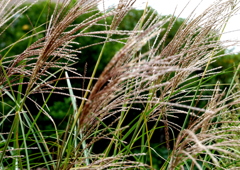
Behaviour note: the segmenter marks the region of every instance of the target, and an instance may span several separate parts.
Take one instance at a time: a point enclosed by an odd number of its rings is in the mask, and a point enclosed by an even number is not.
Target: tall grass
[[[222,53],[228,46],[236,45],[237,41],[226,44],[219,40],[229,19],[239,11],[239,1],[230,0],[226,1],[217,1],[197,17],[193,17],[194,13],[186,19],[170,43],[166,45],[165,41],[176,19],[175,17],[162,17],[151,13],[147,7],[133,30],[118,30],[118,26],[136,0],[120,0],[118,5],[114,8],[99,12],[77,24],[71,25],[81,15],[97,10],[97,5],[104,2],[93,0],[81,0],[72,5],[71,0],[66,0],[61,3],[57,3],[54,11],[46,22],[45,36],[30,44],[22,53],[14,56],[8,56],[9,52],[16,44],[36,36],[42,32],[27,33],[23,38],[0,51],[3,54],[1,58],[1,117],[0,121],[1,131],[0,135],[1,139],[0,164],[1,169],[32,169],[38,167],[43,167],[50,169],[156,169],[154,154],[159,161],[159,169],[240,169],[239,110],[239,76],[239,64],[233,76],[231,84],[225,89],[221,89],[221,83],[211,84],[207,83],[217,75],[225,73],[219,68],[209,69],[209,65],[224,55]],[[91,77],[86,77],[84,73],[78,73],[72,66],[77,60],[78,53],[92,45],[101,45],[102,49]],[[48,104],[54,94],[61,96],[70,96],[72,105],[66,116],[67,125],[64,131],[58,129],[58,125],[52,117]],[[30,7],[17,8],[7,5],[8,0],[1,0],[0,27],[7,24]],[[106,65],[100,76],[96,78],[96,71],[102,58],[107,43],[118,42],[125,45],[112,57],[110,62]],[[54,134],[49,135],[39,127],[38,121],[39,117],[45,117],[51,121],[54,128]],[[103,42],[82,47],[74,38],[89,36],[101,39]],[[106,27],[105,31],[91,31],[91,27],[112,16],[110,25],[106,22],[101,26]],[[80,85],[83,81],[87,83],[86,88],[73,87],[72,79],[78,79]],[[166,22],[170,23],[167,30],[162,39],[158,39]],[[164,137],[164,141],[156,146],[151,145],[153,139]],[[94,153],[94,147],[101,147],[101,141],[107,145],[101,148],[101,153]],[[158,148],[168,148],[167,155],[161,155]],[[30,108],[33,104],[38,110],[33,112]],[[77,44],[80,49],[73,49],[73,44]],[[82,96],[78,95],[78,91],[84,92]],[[64,82],[66,86],[58,86]],[[24,1],[19,1],[19,5]]]

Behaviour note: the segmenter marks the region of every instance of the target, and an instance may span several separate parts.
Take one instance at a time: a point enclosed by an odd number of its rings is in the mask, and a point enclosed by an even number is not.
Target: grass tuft
[[[239,1],[216,1],[198,16],[193,17],[194,11],[182,24],[170,42],[166,42],[170,32],[178,18],[172,16],[162,17],[147,7],[143,11],[142,15],[133,30],[119,30],[119,26],[134,4],[136,0],[120,0],[117,6],[98,12],[97,7],[101,0],[88,0],[86,1],[65,1],[56,3],[52,13],[48,13],[48,18],[44,24],[46,29],[38,32],[38,25],[17,41],[0,49],[2,55],[0,61],[0,84],[1,108],[0,125],[1,129],[0,138],[0,169],[30,169],[42,167],[55,170],[72,169],[156,169],[226,169],[235,169],[240,168],[239,111],[240,107],[239,92],[239,64],[235,70],[230,84],[224,88],[219,81],[213,82],[216,76],[226,73],[219,66],[212,68],[212,64],[219,58],[225,55],[227,45],[220,40],[229,19],[239,11]],[[0,5],[0,27],[4,28],[0,36],[12,25],[17,18],[27,10],[31,10],[32,4],[23,5],[24,1],[13,3],[7,0],[1,0]],[[97,54],[98,58],[91,75],[87,76],[87,65],[83,65],[84,71],[80,72],[74,65],[85,56],[80,56],[81,52],[93,46],[101,46],[101,52]],[[71,101],[63,120],[59,123],[51,111],[52,96],[70,97]],[[112,57],[99,76],[97,72],[110,43],[118,43],[122,46]],[[11,50],[20,43],[28,40],[28,46],[19,54],[11,56]],[[90,37],[100,40],[83,46],[76,40]],[[95,10],[95,13],[78,23],[74,23],[78,18]],[[53,126],[52,130],[46,132],[41,123],[41,119],[45,120],[47,126]],[[95,26],[102,27],[106,30],[96,30]],[[163,156],[161,148],[165,148],[166,152]],[[158,165],[155,159],[162,160]],[[156,148],[154,143],[158,137]],[[44,11],[39,13],[44,16]],[[45,2],[46,8],[49,2]],[[36,36],[40,37],[35,41]]]

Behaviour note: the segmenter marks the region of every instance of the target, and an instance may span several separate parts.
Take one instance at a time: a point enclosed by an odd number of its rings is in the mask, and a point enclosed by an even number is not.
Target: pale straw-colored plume
[[[98,4],[104,4],[104,0],[80,0],[73,3],[71,0],[57,1],[53,12],[45,23],[46,30],[34,33],[21,39],[17,43],[31,38],[41,33],[45,36],[33,42],[21,53],[14,56],[1,55],[0,87],[2,100],[6,96],[15,104],[7,114],[3,113],[1,127],[10,118],[13,123],[9,132],[0,134],[4,144],[0,152],[0,162],[6,162],[17,167],[29,169],[39,167],[30,163],[37,158],[30,156],[28,149],[39,149],[37,156],[43,159],[42,165],[50,169],[154,169],[152,154],[157,153],[159,159],[166,160],[160,169],[230,169],[239,168],[240,153],[239,130],[239,91],[234,79],[238,80],[239,65],[228,89],[222,89],[219,81],[214,85],[205,83],[221,72],[220,67],[210,69],[210,65],[218,58],[224,56],[224,49],[232,44],[221,42],[220,38],[229,18],[239,12],[239,2],[234,0],[216,1],[199,16],[193,18],[194,12],[184,21],[171,41],[167,42],[168,35],[178,18],[172,16],[164,17],[158,15],[156,11],[146,7],[141,17],[133,30],[120,30],[119,26],[132,7],[136,0],[122,0],[114,7],[101,11],[97,9]],[[67,123],[64,131],[59,129],[47,105],[50,98],[53,93],[70,97],[73,114],[66,113]],[[90,47],[99,45],[103,46],[91,77],[85,76],[86,70],[81,74],[71,66],[78,61],[81,52]],[[0,5],[0,27],[12,21],[14,17],[28,9],[31,5],[24,7],[18,8],[23,1],[18,1],[13,6],[6,0],[1,0]],[[122,43],[122,48],[118,50],[97,78],[96,71],[106,46],[109,42]],[[46,117],[51,121],[54,127],[54,136],[49,136],[39,128],[37,121],[40,116]],[[165,140],[160,144],[168,149],[167,159],[159,155],[150,143],[156,135]],[[88,45],[80,45],[75,38],[89,37],[100,39],[98,43],[92,42]],[[100,154],[93,153],[94,148],[98,141],[107,141],[107,145]],[[39,109],[36,115],[29,110],[26,101],[30,101]],[[88,86],[72,87],[71,80],[76,79],[80,82],[87,82]],[[94,14],[78,23],[74,23],[78,17],[95,11]],[[43,106],[33,97],[37,94],[42,94]],[[12,49],[14,43],[0,50],[1,54]],[[95,25],[104,27],[105,31],[92,29]],[[31,147],[28,143],[36,141],[36,147]],[[67,86],[58,85],[59,82],[67,82]],[[78,95],[74,92],[80,92],[84,95]],[[0,163],[0,169],[6,164]],[[111,23],[106,22],[111,18]],[[10,162],[8,152],[11,156]]]

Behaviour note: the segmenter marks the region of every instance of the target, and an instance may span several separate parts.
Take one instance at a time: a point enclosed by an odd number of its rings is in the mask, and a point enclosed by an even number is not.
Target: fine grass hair
[[[219,80],[215,81],[217,76],[227,74],[220,66],[212,67],[213,63],[226,55],[226,48],[239,45],[237,41],[220,41],[228,20],[239,11],[239,1],[234,0],[216,1],[199,15],[195,16],[194,9],[187,19],[183,22],[170,42],[166,42],[170,32],[179,18],[172,16],[163,17],[147,6],[143,11],[141,17],[132,30],[122,30],[118,28],[126,15],[131,11],[136,0],[120,0],[116,6],[106,9],[104,0],[82,0],[76,1],[64,0],[55,2],[52,12],[50,8],[50,1],[43,3],[43,8],[49,9],[45,23],[39,26],[31,25],[32,29],[28,31],[18,40],[7,46],[0,46],[0,93],[1,97],[0,124],[1,129],[0,136],[0,169],[28,169],[45,168],[49,170],[99,169],[192,169],[240,169],[240,131],[239,111],[240,107],[239,74],[240,64],[234,66],[235,70],[232,74],[231,82],[224,85]],[[13,23],[36,3],[24,4],[25,1],[10,2],[9,0],[1,0],[0,5],[0,38]],[[81,72],[76,67],[78,61],[89,56],[80,54],[93,46],[100,46],[101,50],[91,73],[88,74],[87,64],[80,66],[85,70]],[[68,108],[61,122],[56,121],[51,111],[52,100],[64,97],[70,98]],[[117,50],[98,75],[99,68],[109,44],[121,44],[121,48]],[[28,45],[20,54],[10,55],[12,50],[24,41],[28,41]],[[83,46],[77,39],[91,37],[97,40]],[[48,131],[42,127],[41,120],[45,120],[52,130]],[[92,14],[80,22],[74,23],[78,18],[87,14]],[[98,10],[98,5],[104,6],[103,11]],[[166,150],[164,154],[158,150]],[[104,29],[96,30],[99,26]],[[46,28],[40,31],[41,26]]]

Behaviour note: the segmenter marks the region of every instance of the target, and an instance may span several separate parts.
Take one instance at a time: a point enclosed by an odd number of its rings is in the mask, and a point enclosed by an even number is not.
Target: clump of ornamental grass
[[[170,43],[166,45],[165,41],[176,19],[175,17],[160,17],[146,8],[141,18],[133,30],[118,30],[118,26],[136,0],[120,0],[116,7],[99,12],[77,24],[71,25],[79,16],[97,10],[97,5],[105,2],[93,0],[78,1],[73,4],[68,0],[56,3],[54,11],[46,22],[45,36],[32,43],[20,54],[13,56],[6,55],[16,43],[0,50],[2,54],[1,61],[1,101],[2,109],[0,125],[3,130],[0,134],[1,140],[0,163],[1,169],[13,167],[17,169],[43,167],[50,169],[154,169],[153,156],[157,151],[150,145],[154,135],[164,136],[165,142],[158,144],[168,148],[167,159],[157,153],[159,159],[165,160],[160,169],[230,169],[239,168],[240,153],[239,130],[239,92],[234,89],[240,87],[234,82],[239,72],[239,66],[232,77],[232,83],[225,89],[221,89],[218,81],[215,85],[207,84],[214,76],[223,73],[219,68],[209,69],[209,65],[223,55],[222,52],[228,47],[219,40],[228,21],[239,9],[239,1],[228,0],[224,2],[217,1],[197,17],[193,17],[194,13],[186,19]],[[68,123],[65,132],[59,131],[48,107],[48,103],[53,94],[71,97],[73,113],[66,113]],[[102,49],[91,77],[86,77],[84,73],[78,73],[72,66],[77,60],[78,53],[92,45],[101,45]],[[106,43],[117,42],[125,45],[111,58],[99,77],[95,77],[96,71],[102,59]],[[15,7],[1,6],[0,27],[29,7],[24,7],[15,11]],[[40,117],[46,117],[51,120],[54,127],[54,135],[48,136],[40,129],[37,122]],[[102,42],[83,47],[73,39],[88,36],[103,40]],[[89,31],[91,27],[111,16],[113,22],[102,24],[106,31]],[[99,154],[94,153],[94,148],[100,140],[107,141],[107,147]],[[72,79],[87,82],[87,88],[72,87]],[[40,33],[34,31],[15,43],[30,39]],[[28,100],[39,109],[37,113],[30,112]],[[42,95],[42,106],[33,97],[37,94]],[[165,23],[169,23],[162,39],[158,38],[163,32]],[[59,86],[58,82],[66,81],[66,86]],[[76,91],[82,91],[84,95],[80,96],[76,95]],[[131,120],[127,120],[132,114],[137,115]],[[3,107],[10,107],[9,111],[5,112]],[[78,45],[78,49],[73,49],[73,44]],[[228,42],[229,47],[236,42]],[[174,118],[183,123],[175,123]],[[3,5],[8,0],[2,0]],[[234,120],[230,115],[235,115]]]

